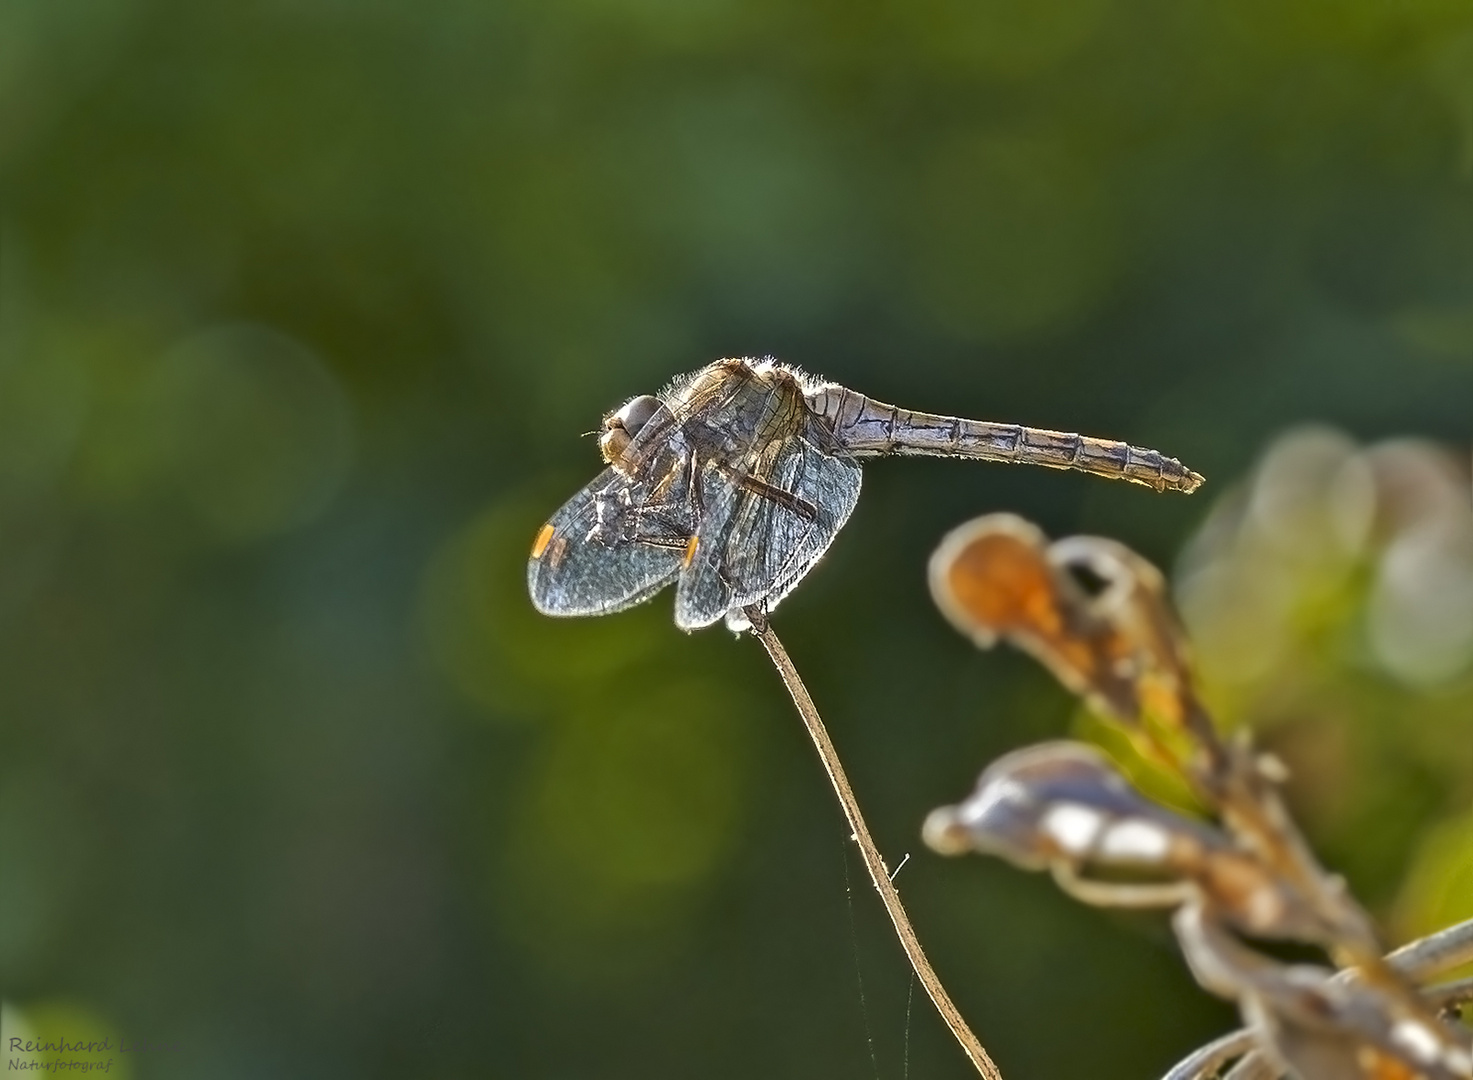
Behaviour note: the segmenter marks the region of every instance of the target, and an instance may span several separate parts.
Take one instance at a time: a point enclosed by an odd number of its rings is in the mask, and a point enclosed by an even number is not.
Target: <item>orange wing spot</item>
[[[554,536],[555,527],[548,523],[543,526],[535,539],[531,554],[532,559],[537,559],[541,557]]]
[[[686,546],[683,563],[684,566],[689,566],[694,558],[698,545],[698,537],[692,534]]]

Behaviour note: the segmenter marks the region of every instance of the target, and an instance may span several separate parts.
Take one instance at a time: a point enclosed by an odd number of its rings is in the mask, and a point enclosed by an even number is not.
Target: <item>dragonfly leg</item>
[[[816,521],[818,514],[817,508],[811,503],[792,493],[726,466],[718,464],[718,468],[744,490],[768,499],[781,505],[809,521]]]
[[[665,548],[675,550],[682,550],[688,547],[692,538],[690,535],[681,536],[670,534],[646,534],[637,532],[629,539],[633,542],[652,547]]]

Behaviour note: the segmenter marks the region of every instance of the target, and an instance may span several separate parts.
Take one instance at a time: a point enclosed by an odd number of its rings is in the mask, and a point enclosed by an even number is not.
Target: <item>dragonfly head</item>
[[[664,406],[659,398],[649,395],[642,395],[632,399],[616,412],[608,414],[603,421],[603,429],[599,441],[600,450],[605,462],[617,468],[622,466],[625,453],[633,439],[655,413]]]

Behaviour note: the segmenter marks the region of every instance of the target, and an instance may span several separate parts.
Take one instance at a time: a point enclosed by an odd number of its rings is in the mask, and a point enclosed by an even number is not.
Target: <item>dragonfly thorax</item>
[[[653,395],[641,395],[632,399],[617,411],[606,416],[603,422],[603,431],[599,440],[600,451],[606,463],[622,469],[626,452],[634,438],[656,412],[664,406],[661,400]]]

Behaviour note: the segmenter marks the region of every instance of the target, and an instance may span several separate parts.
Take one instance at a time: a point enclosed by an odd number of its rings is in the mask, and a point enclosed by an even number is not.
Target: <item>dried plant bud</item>
[[[1109,626],[1093,612],[1086,593],[1048,561],[1046,537],[1034,526],[1012,515],[996,514],[976,519],[948,533],[930,561],[931,592],[943,614],[981,647],[990,647],[1002,637],[1042,661],[1072,692],[1088,697],[1099,710],[1125,719],[1139,712],[1131,671],[1118,663],[1122,658]]]
[[[1129,648],[1137,695],[1146,710],[1180,725],[1193,709],[1191,658],[1185,632],[1168,598],[1165,579],[1156,567],[1124,545],[1106,538],[1081,536],[1060,539],[1048,551],[1051,563],[1065,571],[1087,570],[1105,583],[1102,591],[1091,599],[1092,608],[1110,624],[1117,639]]]
[[[1331,934],[1317,910],[1251,852],[1240,849],[1222,830],[1183,817],[1144,798],[1099,752],[1082,744],[1056,741],[1016,751],[998,760],[983,773],[973,795],[958,806],[940,808],[928,817],[923,835],[931,848],[947,854],[975,851],[998,855],[1028,869],[1051,869],[1077,898],[1096,904],[1128,906],[1173,905],[1195,896],[1235,929],[1256,936],[1324,941]],[[1129,882],[1086,879],[1089,870],[1137,872],[1184,888],[1149,891]]]
[[[934,599],[947,618],[982,647],[989,647],[1002,637],[1042,661],[1068,689],[1086,698],[1094,708],[1122,720],[1134,721],[1145,708],[1178,724],[1195,711],[1184,636],[1166,598],[1163,579],[1154,567],[1120,544],[1100,538],[1073,537],[1051,545],[1035,526],[1013,515],[995,513],[972,521],[948,533],[931,559],[929,577]],[[1087,591],[1072,575],[1076,570],[1085,570],[1104,583],[1098,594]]]
[[[1397,1019],[1393,1003],[1378,992],[1362,986],[1333,982],[1327,969],[1285,968],[1271,996],[1260,991],[1245,993],[1241,1003],[1244,1019],[1287,1066],[1305,1080],[1342,1080],[1355,1077],[1370,1080],[1463,1080],[1472,1075],[1468,1050],[1457,1043],[1441,1022],[1413,1016]]]
[[[1089,865],[1153,870],[1174,877],[1199,860],[1201,852],[1215,843],[1210,830],[1147,801],[1096,751],[1079,743],[1055,742],[1018,750],[998,760],[983,773],[973,796],[958,806],[938,809],[927,820],[924,837],[933,848],[950,854],[969,849],[999,855],[1030,870],[1063,865],[1076,873]]]
[[[1282,965],[1250,949],[1233,937],[1203,904],[1188,904],[1179,911],[1173,922],[1191,970],[1205,988],[1238,1000],[1246,1022],[1263,1045],[1303,1080],[1464,1080],[1473,1075],[1473,1060],[1463,1037],[1427,1011],[1409,1011],[1405,999],[1380,987],[1339,979],[1329,969],[1304,965]]]

